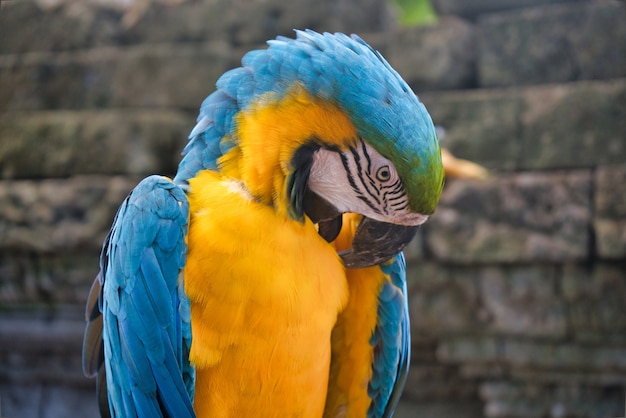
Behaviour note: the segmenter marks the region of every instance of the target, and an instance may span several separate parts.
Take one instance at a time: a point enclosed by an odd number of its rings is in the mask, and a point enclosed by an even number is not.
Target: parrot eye
[[[385,182],[390,180],[391,176],[390,168],[387,166],[382,166],[377,170],[376,175],[377,180],[382,181],[380,182]]]

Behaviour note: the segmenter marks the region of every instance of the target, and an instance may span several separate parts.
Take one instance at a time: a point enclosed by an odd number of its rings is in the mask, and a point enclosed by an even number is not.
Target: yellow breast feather
[[[195,406],[198,417],[253,416],[272,417],[277,409],[271,400],[281,399],[281,416],[318,417],[322,414],[326,396],[330,358],[330,335],[338,314],[347,301],[348,293],[343,267],[335,251],[317,233],[313,224],[307,220],[302,223],[279,216],[269,207],[256,201],[238,181],[226,178],[215,172],[205,171],[190,181],[190,227],[188,237],[189,252],[184,273],[185,290],[190,300],[193,338],[190,357],[197,370]]]
[[[368,385],[371,379],[374,354],[370,341],[377,322],[378,295],[384,282],[389,279],[378,266],[359,269],[347,269],[346,274],[350,292],[350,298],[345,308],[340,314],[332,334],[332,360],[327,401],[324,414],[324,418],[361,418],[366,416],[371,400],[368,395]],[[353,214],[345,214],[343,218],[343,229],[334,243],[338,251],[345,249],[350,245],[360,218]]]
[[[343,150],[356,143],[357,136],[356,129],[348,117],[338,106],[311,95],[296,83],[283,97],[276,97],[275,93],[267,93],[256,100],[237,115],[234,141],[237,145],[219,159],[220,171],[226,175],[243,180],[253,195],[264,203],[273,205],[278,212],[284,214],[286,210],[286,180],[292,169],[290,164],[296,150],[308,142],[318,141],[329,147],[335,147]]]

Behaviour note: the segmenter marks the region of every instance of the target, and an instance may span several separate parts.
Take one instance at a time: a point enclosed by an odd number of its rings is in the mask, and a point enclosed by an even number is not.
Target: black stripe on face
[[[365,143],[362,139],[359,138],[362,152],[367,162],[367,167],[366,174],[370,183],[370,185],[374,188],[374,192],[378,191],[380,186],[377,181],[377,180],[372,177],[372,160],[367,151],[367,147]],[[376,193],[369,193],[373,195]]]
[[[408,197],[406,195],[400,179],[398,179],[394,184],[392,188],[385,195],[386,202],[396,211],[402,210],[408,207],[409,205]],[[386,196],[389,195],[389,198]]]
[[[409,206],[407,197],[405,195],[403,186],[401,181],[398,177],[392,184],[383,184],[378,181],[379,192],[381,195],[382,202],[376,199],[377,202],[382,205],[385,213],[389,214],[389,208],[393,211],[403,210]],[[368,177],[372,182],[374,181],[370,175],[372,170],[371,165],[371,158],[369,155],[365,143],[361,138],[360,142],[363,153],[368,162]]]
[[[382,189],[384,190],[383,195],[383,200],[390,202],[404,197],[404,191],[400,179],[398,179],[391,185],[387,186],[383,186]]]
[[[355,148],[350,148],[356,167],[358,177],[364,187],[364,191],[374,199],[379,206],[381,203],[377,195],[377,185],[373,178],[370,176],[368,171],[364,171],[361,165],[361,157],[358,152]],[[371,190],[366,181],[364,174],[369,182],[369,186],[371,186]]]
[[[380,183],[380,182],[377,178],[371,177],[374,175],[373,170],[372,164],[372,160],[367,150],[367,145],[361,138],[360,140],[361,148],[364,156],[367,161],[367,169],[366,174],[369,180],[371,185],[374,187],[375,191],[379,191],[387,187],[389,187]],[[381,193],[376,193],[379,195]]]
[[[400,211],[408,207],[409,205],[408,199],[404,199],[404,200],[394,203],[390,203],[390,206],[396,211]]]
[[[390,204],[396,204],[400,201],[402,201],[406,199],[405,195],[401,194],[390,194],[390,198],[386,199]]]
[[[392,185],[382,186],[381,187],[383,200],[388,200],[388,196],[394,196],[402,195],[404,194],[402,185],[400,179],[397,179]],[[391,200],[395,199],[392,197]]]
[[[349,183],[353,190],[357,195],[358,198],[364,202],[377,214],[381,214],[380,209],[369,200],[358,187],[356,182],[350,169],[349,159],[347,155],[343,153],[340,153],[340,157]],[[356,157],[355,156],[355,151],[351,148],[352,153],[353,157],[358,158],[358,153]],[[355,161],[357,165],[357,170],[359,169],[360,165]],[[359,177],[363,183],[363,179],[359,176]],[[359,174],[359,171],[356,172]]]
[[[371,158],[368,153],[367,150],[367,148],[364,141],[361,138],[360,140],[361,147],[364,156],[367,161],[367,172],[370,173],[372,172],[371,162]]]
[[[344,153],[339,152],[340,157],[350,185],[354,191],[359,192],[359,191],[350,171],[349,163],[348,158]]]
[[[403,187],[400,179],[398,177],[395,182],[393,184],[380,186],[382,187],[381,188],[386,190],[388,191],[386,192],[389,193],[403,193]],[[390,191],[386,189],[391,189]]]

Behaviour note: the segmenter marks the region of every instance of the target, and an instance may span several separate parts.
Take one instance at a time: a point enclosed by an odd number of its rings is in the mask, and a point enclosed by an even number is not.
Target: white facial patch
[[[411,211],[408,199],[400,178],[392,162],[361,140],[356,147],[342,153],[338,151],[323,148],[315,152],[308,184],[309,189],[332,204],[340,212],[348,212],[359,213],[369,218],[390,223],[415,226],[423,223],[427,220],[428,216],[417,213]]]

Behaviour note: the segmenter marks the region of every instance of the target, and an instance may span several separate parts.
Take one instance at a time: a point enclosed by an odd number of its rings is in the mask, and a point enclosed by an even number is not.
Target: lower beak
[[[362,268],[380,264],[387,261],[397,255],[413,238],[417,232],[418,226],[410,226],[393,224],[374,220],[364,216],[357,228],[352,244],[352,248],[339,252],[340,256],[346,268]]]
[[[363,217],[357,227],[352,243],[352,248],[338,252],[346,268],[364,268],[383,263],[395,256],[411,241],[417,232],[418,226],[411,226],[388,223]],[[307,191],[304,198],[304,210],[311,220],[318,225],[318,233],[328,242],[335,241],[342,228],[342,215],[335,207],[313,192]]]

